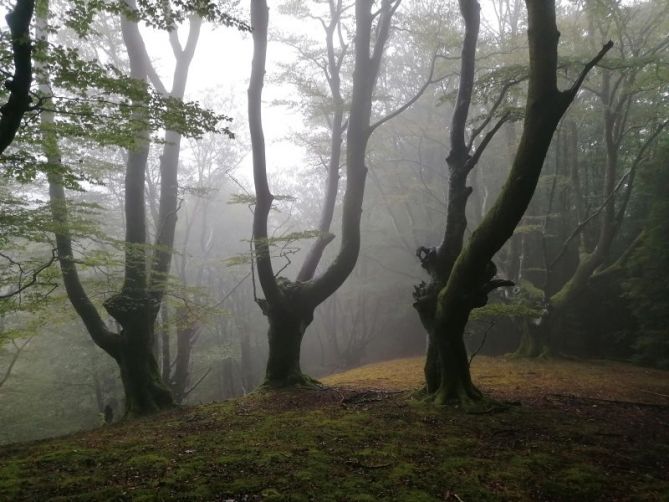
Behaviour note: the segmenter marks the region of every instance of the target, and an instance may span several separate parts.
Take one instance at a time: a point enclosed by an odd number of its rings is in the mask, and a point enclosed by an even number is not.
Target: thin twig
[[[49,261],[44,264],[34,271],[32,275],[32,279],[28,283],[21,285],[14,291],[6,294],[0,295],[0,299],[6,299],[21,293],[23,291],[37,282],[38,277],[40,273],[52,265],[57,258],[57,251],[54,247],[52,250],[52,256]],[[18,265],[20,270],[23,274],[23,268],[16,262],[9,257],[1,253],[0,255],[8,260],[13,264]]]
[[[184,396],[184,399],[194,390],[198,387],[201,382],[206,378],[211,371],[211,367],[209,367],[206,371],[190,389],[185,392],[184,393],[183,398]]]
[[[468,366],[471,366],[472,361],[475,356],[481,351],[487,339],[489,333],[494,326],[495,326],[496,323],[493,319],[493,322],[492,320],[484,333],[483,337],[478,347],[472,354],[469,359],[468,364]]]

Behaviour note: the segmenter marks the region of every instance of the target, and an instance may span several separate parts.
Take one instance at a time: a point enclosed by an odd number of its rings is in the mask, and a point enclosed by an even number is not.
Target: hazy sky
[[[202,28],[198,46],[191,66],[186,94],[187,99],[204,99],[218,95],[234,99],[234,109],[218,111],[232,116],[235,120],[231,127],[238,135],[247,136],[246,114],[248,81],[250,76],[253,47],[251,35],[231,28],[216,27],[206,22]],[[289,140],[290,132],[304,128],[301,116],[282,106],[271,105],[271,101],[286,96],[291,90],[266,81],[263,94],[263,120],[267,151],[268,168],[270,174],[283,172],[297,168],[304,163],[304,151]],[[142,29],[150,53],[165,82],[169,82],[173,59],[167,36],[164,32]],[[292,51],[278,42],[270,42],[268,47],[267,64],[268,76],[275,70],[277,61],[289,59]],[[271,29],[276,28],[280,25],[282,29],[290,28],[291,20],[278,14],[273,8],[270,19]],[[239,172],[248,183],[252,183],[251,158],[249,154]],[[180,31],[182,41],[187,37],[187,26],[183,26]]]

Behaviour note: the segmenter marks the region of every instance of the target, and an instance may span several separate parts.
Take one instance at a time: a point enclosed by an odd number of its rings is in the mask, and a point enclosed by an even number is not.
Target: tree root
[[[281,379],[267,379],[259,386],[258,391],[271,391],[283,389],[294,389],[317,390],[323,389],[324,385],[319,381],[303,373],[296,373]]]
[[[423,388],[413,394],[413,397],[423,402],[432,404],[440,407],[458,409],[468,414],[488,414],[502,412],[507,410],[512,406],[520,403],[507,403],[495,400],[486,396],[473,385],[469,388],[460,387],[457,391],[452,391],[448,392],[442,389],[430,394]]]

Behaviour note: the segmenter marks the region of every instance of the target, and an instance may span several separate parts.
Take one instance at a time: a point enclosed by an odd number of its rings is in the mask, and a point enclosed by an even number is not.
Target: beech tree
[[[544,252],[543,281],[537,284],[543,293],[543,311],[541,316],[526,323],[516,355],[528,357],[546,357],[560,352],[561,333],[565,328],[565,317],[575,310],[577,301],[583,298],[589,286],[623,267],[615,258],[625,259],[630,254],[623,251],[619,257],[611,256],[614,244],[622,229],[639,170],[647,159],[653,147],[669,123],[666,118],[661,96],[665,83],[654,76],[664,64],[661,55],[667,44],[664,30],[667,26],[666,17],[645,5],[634,7],[623,7],[614,2],[600,2],[585,9],[590,29],[602,37],[611,37],[618,40],[616,48],[600,68],[599,78],[583,87],[594,98],[593,106],[599,108],[601,138],[594,139],[603,152],[601,188],[596,195],[597,206],[591,210],[583,204],[584,191],[574,161],[570,178],[574,192],[578,222],[550,257]],[[556,271],[573,243],[578,247],[577,264],[566,281],[561,282]],[[632,238],[626,247],[637,246],[642,236]],[[584,235],[589,225],[593,230],[593,240]],[[577,132],[574,127],[570,131],[572,141],[576,142]],[[596,18],[602,12],[606,13],[607,22]],[[542,234],[543,247],[549,249]]]
[[[430,393],[435,392],[439,386],[441,369],[434,337],[437,296],[439,292],[446,284],[454,264],[462,249],[465,231],[467,226],[466,206],[473,189],[467,185],[468,175],[478,162],[486,147],[509,116],[508,112],[502,113],[488,130],[475,149],[473,144],[494,118],[508,88],[511,84],[506,85],[485,119],[471,131],[469,141],[465,138],[468,115],[474,86],[476,51],[480,22],[480,6],[476,0],[461,0],[459,4],[465,27],[462,51],[458,91],[450,128],[450,151],[446,159],[449,173],[447,208],[447,217],[443,240],[437,248],[419,247],[417,254],[422,266],[430,275],[430,283],[421,282],[414,290],[415,307],[428,336],[428,346],[425,365],[426,391]]]
[[[268,8],[265,0],[251,0],[251,17],[253,28],[254,56],[248,94],[248,110],[253,156],[254,179],[256,194],[253,228],[253,239],[258,278],[265,298],[256,300],[269,321],[269,349],[265,385],[272,387],[315,383],[311,378],[303,374],[300,368],[300,348],[305,331],[313,319],[314,310],[343,284],[355,266],[360,251],[360,224],[366,174],[365,158],[368,140],[376,127],[389,118],[392,114],[372,123],[372,99],[385,45],[391,31],[391,20],[400,4],[400,0],[381,0],[378,12],[373,12],[373,2],[362,0],[355,1],[355,31],[353,80],[345,141],[346,188],[343,200],[343,211],[340,249],[336,257],[327,269],[317,275],[316,269],[325,247],[333,238],[329,231],[339,178],[339,155],[344,128],[342,123],[344,110],[340,93],[339,70],[341,66],[341,56],[334,53],[332,44],[328,46],[327,72],[334,102],[332,149],[328,172],[326,199],[323,206],[319,234],[306,259],[295,281],[276,276],[271,261],[270,240],[268,236],[268,217],[274,198],[270,190],[267,176],[264,139],[261,116],[261,100],[266,58],[268,18]],[[323,22],[330,44],[342,12],[342,2],[329,2],[331,23]]]
[[[575,97],[587,74],[604,56],[613,43],[606,44],[595,58],[588,63],[570,88],[561,92],[557,85],[557,46],[559,37],[555,17],[555,2],[551,0],[525,0],[528,12],[529,78],[522,135],[511,170],[499,196],[460,252],[456,255],[446,282],[437,295],[432,333],[432,342],[437,353],[438,370],[428,369],[426,382],[430,399],[439,404],[454,402],[465,404],[482,400],[483,396],[472,382],[463,335],[471,311],[486,304],[488,294],[497,287],[509,285],[510,281],[495,278],[496,268],[491,260],[495,254],[511,236],[531,200],[554,132],[561,118]],[[479,7],[472,2],[462,2],[462,10],[471,36],[475,25],[466,18],[476,21]],[[457,154],[467,156],[457,131],[452,131],[451,163]],[[466,37],[464,47],[474,57]],[[458,99],[455,113],[457,117],[458,105],[469,104]],[[470,191],[466,189],[457,194],[466,197]],[[449,206],[449,218],[462,218],[459,214],[451,215]],[[463,50],[463,66],[468,53]],[[453,121],[461,128],[465,124]],[[461,81],[460,90],[466,90]]]
[[[49,188],[54,220],[57,224],[56,239],[64,284],[70,301],[84,323],[93,341],[113,358],[119,366],[125,394],[126,415],[146,414],[173,405],[172,395],[162,379],[154,353],[154,324],[167,287],[177,215],[177,172],[181,138],[184,133],[193,134],[192,115],[172,114],[172,121],[158,123],[166,129],[160,163],[161,178],[157,228],[153,247],[147,245],[145,182],[150,143],[151,120],[150,95],[141,91],[150,79],[159,97],[169,105],[182,103],[189,69],[198,39],[202,20],[197,12],[188,17],[190,27],[186,44],[182,46],[176,33],[175,14],[168,9],[166,16],[169,22],[166,26],[176,62],[171,90],[167,90],[152,66],[134,15],[132,19],[127,12],[122,12],[122,35],[128,53],[131,80],[139,84],[140,91],[132,94],[131,130],[133,135],[127,154],[124,207],[126,228],[124,247],[125,262],[123,283],[120,292],[106,299],[103,306],[121,328],[118,332],[109,329],[96,306],[87,295],[78,274],[68,222],[68,211],[62,177],[58,174],[61,161],[57,140],[53,132],[53,113],[42,112],[44,139],[49,164],[55,168],[49,176]],[[195,128],[195,136],[214,129],[221,116],[201,114],[194,120],[202,120]],[[48,101],[52,95],[48,82],[44,81],[41,86],[44,99]],[[132,12],[140,13],[134,1],[128,0],[126,6]],[[42,17],[44,27],[41,33],[46,33],[46,18]]]

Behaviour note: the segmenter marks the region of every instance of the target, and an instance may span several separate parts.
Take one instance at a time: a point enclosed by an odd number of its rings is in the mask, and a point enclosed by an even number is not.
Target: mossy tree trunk
[[[463,332],[468,318],[465,307],[461,311],[462,315],[450,317],[451,323],[449,331],[435,332],[435,343],[438,353],[440,366],[438,386],[429,396],[438,405],[454,404],[458,405],[482,399],[482,393],[477,389],[472,380],[469,365],[469,360],[463,337],[458,333]]]
[[[248,111],[253,157],[253,166],[256,201],[253,223],[253,238],[258,278],[265,298],[256,300],[269,322],[269,355],[264,386],[271,387],[313,383],[312,379],[302,374],[299,364],[300,347],[306,328],[312,321],[314,309],[329,297],[343,284],[355,267],[360,249],[360,223],[367,170],[366,163],[367,143],[374,129],[393,114],[371,124],[372,97],[380,67],[383,52],[390,33],[391,20],[401,0],[382,0],[378,12],[372,13],[372,2],[361,0],[355,2],[356,31],[354,53],[355,58],[348,127],[343,127],[343,102],[340,91],[339,75],[343,54],[335,55],[332,40],[344,9],[341,2],[330,1],[331,22],[324,25],[328,47],[328,76],[333,105],[331,148],[326,191],[319,227],[321,234],[309,251],[295,282],[275,275],[272,266],[268,228],[268,217],[274,198],[270,190],[267,176],[264,137],[261,114],[261,100],[264,81],[269,14],[266,0],[251,0],[251,17],[253,28],[254,53],[248,93]],[[346,187],[343,199],[341,241],[339,252],[331,264],[318,276],[316,270],[325,248],[333,238],[329,231],[335,205],[339,175],[339,157],[342,151],[340,141],[346,128]]]
[[[468,368],[464,370],[467,361],[463,342],[464,330],[471,310],[486,304],[488,294],[497,287],[508,285],[509,281],[495,280],[496,268],[491,260],[494,255],[510,237],[523,215],[532,197],[554,132],[562,116],[574,98],[588,72],[613,45],[609,42],[585,68],[571,88],[560,92],[557,87],[557,47],[559,35],[555,20],[555,3],[550,0],[526,0],[528,11],[528,36],[530,52],[530,64],[528,92],[522,136],[511,171],[498,198],[481,223],[474,231],[466,247],[459,253],[445,286],[439,291],[434,327],[434,337],[443,364],[455,364],[453,369],[443,368],[439,387],[432,397],[439,404],[453,399],[463,403],[479,400],[482,396],[472,383]]]
[[[127,416],[139,416],[149,414],[171,406],[173,402],[172,394],[161,378],[160,370],[154,355],[154,328],[156,305],[150,299],[132,298],[127,295],[120,294],[112,297],[105,302],[105,308],[120,324],[121,328],[113,355],[119,367],[125,395],[125,410]]]
[[[153,254],[149,253],[147,242],[145,188],[146,170],[149,152],[149,122],[145,111],[148,104],[140,98],[133,102],[133,122],[145,126],[136,132],[135,145],[128,152],[125,181],[125,214],[126,220],[124,281],[120,292],[105,301],[103,306],[122,328],[118,333],[108,329],[97,308],[90,300],[79,278],[74,256],[63,180],[57,173],[62,171],[60,150],[55,133],[53,112],[42,111],[43,144],[49,164],[57,167],[49,177],[49,189],[52,213],[56,226],[55,234],[63,281],[70,301],[85,325],[93,341],[118,362],[125,393],[127,416],[145,415],[172,406],[174,402],[171,393],[162,379],[154,352],[154,325],[167,285],[167,276],[170,269],[176,220],[177,196],[177,171],[181,134],[168,130],[160,164],[161,176],[161,188],[155,244]],[[192,17],[186,46],[178,52],[172,90],[169,94],[155,75],[136,21],[123,16],[121,22],[123,39],[128,51],[131,78],[146,81],[151,77],[158,91],[174,99],[183,99],[188,70],[199,35],[201,20],[197,17]],[[40,6],[36,33],[39,39],[47,40],[48,2]],[[40,82],[40,90],[47,104],[53,94],[47,78]],[[134,0],[125,0],[129,7],[136,8]],[[178,38],[172,41],[178,46]]]
[[[634,110],[640,100],[649,99],[642,93],[648,89],[648,81],[640,85],[639,76],[648,70],[648,65],[658,49],[653,38],[656,27],[651,22],[643,33],[634,34],[634,43],[620,46],[616,55],[623,64],[616,70],[601,68],[599,86],[593,93],[601,103],[601,114],[602,142],[605,154],[603,169],[604,175],[600,197],[603,203],[589,215],[583,205],[584,198],[578,177],[576,140],[577,132],[575,124],[569,124],[571,160],[571,177],[579,223],[562,244],[554,257],[545,264],[546,276],[543,287],[547,314],[531,322],[539,326],[528,326],[528,331],[545,346],[540,350],[527,350],[528,342],[521,340],[521,346],[515,354],[533,357],[559,353],[555,349],[563,335],[560,328],[566,325],[565,319],[578,309],[578,303],[582,301],[593,281],[610,260],[610,254],[623,222],[635,182],[637,170],[647,156],[648,150],[669,123],[665,117],[644,118],[642,123],[633,124]],[[557,281],[555,277],[557,268],[573,241],[580,239],[578,263],[570,278],[558,289],[553,287]],[[638,137],[638,148],[630,163],[627,173],[620,177],[621,160],[632,153],[629,147],[624,151],[625,145],[638,128],[644,129],[646,133]],[[585,230],[588,224],[599,224],[593,242],[587,242]],[[631,38],[632,34],[624,24],[612,27],[622,39]],[[645,51],[646,57],[642,60],[635,57],[636,51]],[[630,49],[632,44],[637,49]]]
[[[554,344],[553,330],[554,324],[546,319],[549,314],[538,319],[532,320],[522,323],[522,329],[519,344],[517,349],[512,355],[512,357],[531,358],[544,358],[552,356],[558,352]]]
[[[317,383],[302,372],[300,364],[301,346],[305,331],[313,319],[313,309],[305,301],[296,299],[294,294],[289,306],[285,300],[286,292],[283,291],[284,301],[277,305],[264,304],[270,309],[265,312],[269,323],[268,335],[269,349],[269,355],[267,363],[265,379],[265,386],[271,388],[294,386],[307,386]]]
[[[465,231],[467,227],[466,208],[472,189],[467,183],[468,175],[475,166],[489,142],[506,120],[508,116],[504,115],[487,132],[476,150],[472,151],[474,141],[490,121],[500,104],[508,86],[502,90],[500,97],[491,110],[489,116],[480,127],[474,129],[468,142],[464,138],[472,95],[475,75],[475,58],[480,22],[480,6],[476,0],[461,0],[460,11],[465,23],[465,31],[462,48],[461,67],[457,98],[451,123],[450,134],[451,149],[446,160],[449,172],[449,180],[446,223],[442,243],[436,248],[419,247],[417,254],[422,266],[430,274],[429,282],[421,282],[414,290],[414,307],[428,336],[428,344],[424,369],[425,377],[425,391],[431,395],[440,387],[443,373],[461,372],[465,380],[470,381],[468,365],[454,364],[452,355],[444,356],[438,347],[438,337],[435,321],[438,294],[447,282],[454,264],[462,249]],[[451,361],[449,369],[444,366],[447,361]],[[464,361],[468,360],[464,351]],[[454,347],[460,344],[448,344]]]

